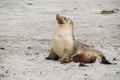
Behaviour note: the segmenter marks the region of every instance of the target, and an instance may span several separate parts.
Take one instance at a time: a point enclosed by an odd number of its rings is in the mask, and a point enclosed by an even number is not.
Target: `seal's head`
[[[56,17],[56,19],[59,25],[60,23],[60,25],[63,24],[63,25],[66,24],[73,25],[73,24],[72,20],[63,16],[61,16],[57,14]]]

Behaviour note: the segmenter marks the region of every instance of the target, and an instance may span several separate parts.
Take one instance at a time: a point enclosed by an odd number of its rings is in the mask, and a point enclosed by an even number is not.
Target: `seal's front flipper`
[[[71,55],[67,54],[63,54],[65,55],[61,58],[61,64],[66,63],[68,63],[72,61],[71,59]]]
[[[51,48],[51,50],[48,56],[49,57],[45,57],[46,60],[58,60],[59,58]]]

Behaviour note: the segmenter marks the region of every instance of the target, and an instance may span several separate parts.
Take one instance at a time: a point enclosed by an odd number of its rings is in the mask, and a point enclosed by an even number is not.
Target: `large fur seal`
[[[89,46],[80,42],[76,41],[74,36],[73,29],[73,23],[71,19],[70,21],[70,19],[63,16],[57,15],[56,14],[56,19],[59,25],[56,30],[53,37],[52,43],[51,50],[47,58],[46,56],[47,61],[48,60],[58,60],[60,57],[61,63],[67,63],[72,61],[77,62],[87,63],[91,63],[96,61],[96,58],[100,63],[107,64],[112,64],[107,60],[106,60],[105,56],[101,53],[103,52],[98,51],[93,49]]]

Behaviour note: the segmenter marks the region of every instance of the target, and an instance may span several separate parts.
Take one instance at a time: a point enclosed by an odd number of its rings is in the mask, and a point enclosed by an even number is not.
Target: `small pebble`
[[[87,74],[84,75],[87,76]]]
[[[115,58],[113,58],[113,61],[117,61],[117,59]]]
[[[120,25],[116,25],[119,26],[120,26]]]
[[[15,73],[12,75],[17,75]]]
[[[31,47],[28,47],[28,49],[31,49]]]
[[[43,44],[43,42],[40,43]]]
[[[5,77],[4,74],[0,74],[0,77]]]
[[[6,73],[10,72],[9,71],[9,70],[10,69],[6,70]]]
[[[31,3],[27,3],[27,5],[34,5]]]
[[[37,55],[39,55],[39,53],[34,53]]]
[[[5,48],[1,47],[0,48],[1,50],[5,50]]]
[[[120,72],[116,72],[116,74],[120,74]]]
[[[73,8],[76,10],[78,8]]]
[[[31,56],[33,54],[30,53],[26,53],[27,56]]]

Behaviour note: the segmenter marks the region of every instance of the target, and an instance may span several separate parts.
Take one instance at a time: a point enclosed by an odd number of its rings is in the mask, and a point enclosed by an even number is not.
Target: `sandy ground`
[[[0,0],[0,80],[120,80],[120,0]],[[97,49],[102,51],[109,61],[114,62],[112,63],[117,63],[117,65],[105,65],[97,63],[89,64],[88,63],[89,67],[78,67],[79,63],[76,63],[72,62],[68,64],[62,64],[61,65],[59,61],[48,61],[43,58],[49,54],[51,40],[55,29],[58,25],[56,22],[55,17],[58,13],[68,17],[72,19],[74,23],[74,29],[75,37],[80,41],[89,45],[93,46]],[[115,12],[111,14],[101,14],[99,13],[103,10],[114,10]]]

